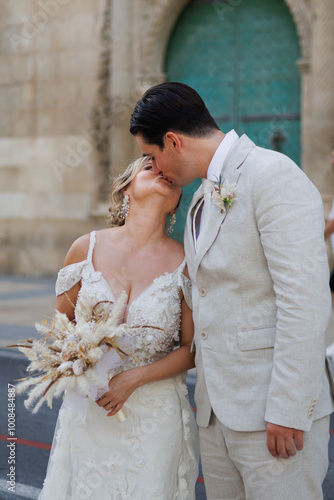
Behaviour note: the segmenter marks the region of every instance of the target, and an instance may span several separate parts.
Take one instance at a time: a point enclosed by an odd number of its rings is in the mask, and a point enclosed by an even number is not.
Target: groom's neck
[[[221,131],[217,130],[210,136],[205,138],[199,139],[193,139],[195,142],[196,155],[197,159],[198,171],[198,176],[202,178],[206,178],[209,166],[212,159],[217,149],[224,138],[225,134]]]

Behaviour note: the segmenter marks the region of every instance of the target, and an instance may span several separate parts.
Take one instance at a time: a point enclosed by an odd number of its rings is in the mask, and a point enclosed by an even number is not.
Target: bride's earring
[[[129,199],[130,199],[128,194],[126,194],[123,198],[123,200],[120,211],[120,217],[123,221],[128,215],[129,211]]]
[[[174,212],[171,216],[171,218],[168,226],[166,230],[166,233],[168,236],[173,232],[175,223],[176,223],[176,215]]]

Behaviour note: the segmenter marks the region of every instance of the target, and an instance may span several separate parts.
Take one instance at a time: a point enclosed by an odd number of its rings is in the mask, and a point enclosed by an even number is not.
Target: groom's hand
[[[267,445],[268,449],[272,456],[276,457],[285,458],[296,455],[296,450],[300,452],[303,448],[303,431],[292,428],[289,428],[273,424],[274,423],[267,422]]]

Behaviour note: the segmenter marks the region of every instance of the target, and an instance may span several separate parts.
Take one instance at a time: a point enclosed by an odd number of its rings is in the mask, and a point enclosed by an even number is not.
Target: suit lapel
[[[221,226],[224,222],[230,211],[233,207],[228,207],[225,213],[221,213],[216,205],[213,205],[209,223],[202,241],[197,253],[195,253],[192,228],[192,222],[196,206],[203,195],[202,186],[195,193],[188,212],[185,236],[185,247],[188,263],[194,264],[196,270],[204,256],[215,241]],[[221,177],[222,181],[228,181],[228,183],[238,183],[241,173],[240,168],[255,145],[245,134],[233,144],[226,158],[222,168]],[[189,254],[191,258],[189,260]]]
[[[233,207],[226,206],[226,212],[221,212],[217,206],[213,203],[212,209],[209,222],[202,239],[201,243],[198,248],[198,252],[195,254],[195,263],[197,267],[202,259],[214,242],[223,223],[228,216],[229,212]],[[229,184],[236,183],[237,185],[240,176],[240,172],[235,164],[227,166],[223,166],[221,177],[223,184],[226,180]]]

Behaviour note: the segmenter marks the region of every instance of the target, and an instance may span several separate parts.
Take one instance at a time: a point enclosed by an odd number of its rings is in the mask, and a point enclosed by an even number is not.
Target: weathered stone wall
[[[105,79],[101,73],[103,49],[101,35],[104,24],[107,3],[103,0],[7,0],[0,3],[0,19],[4,24],[1,37],[0,102],[2,109],[0,120],[0,229],[1,236],[0,270],[29,274],[52,273],[62,264],[65,250],[74,238],[92,227],[91,212],[98,194],[100,157],[94,144],[102,142],[99,135],[94,142],[92,131],[100,121],[104,112],[99,93]]]
[[[53,274],[61,267],[67,248],[76,237],[95,228],[103,226],[111,177],[117,175],[139,152],[128,131],[129,119],[134,104],[147,87],[164,80],[164,56],[171,30],[187,0],[3,0],[0,4],[0,107],[0,271],[28,274]],[[286,0],[296,23],[302,50],[302,59],[298,62],[302,77],[302,167],[323,194],[327,212],[334,190],[334,176],[330,166],[330,153],[334,146],[334,12],[332,0]],[[234,8],[242,8],[242,0],[232,0]]]

